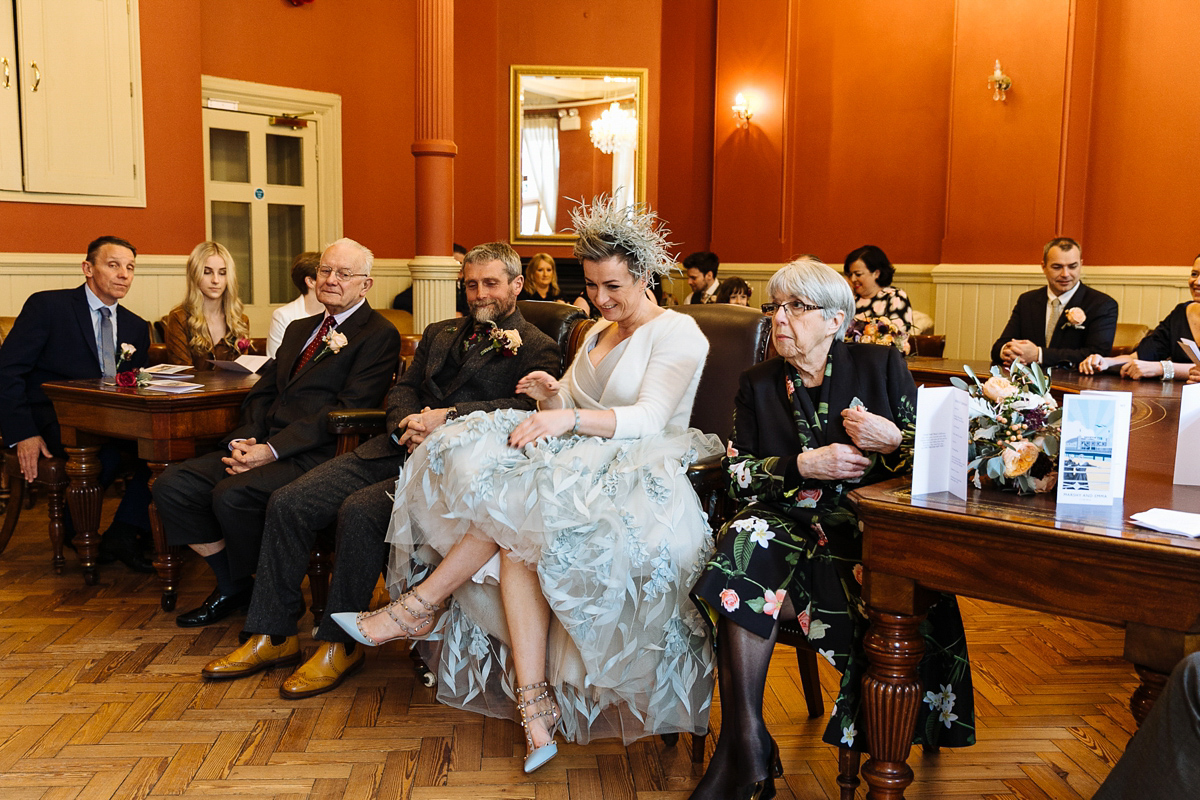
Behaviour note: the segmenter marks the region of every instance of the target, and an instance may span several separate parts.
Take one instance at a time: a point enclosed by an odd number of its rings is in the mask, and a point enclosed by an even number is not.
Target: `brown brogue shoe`
[[[250,675],[271,667],[294,664],[300,661],[300,652],[298,636],[290,636],[281,644],[277,646],[271,644],[271,637],[267,635],[253,635],[246,642],[229,654],[207,664],[202,671],[202,677],[212,680],[234,679]]]
[[[280,696],[286,699],[299,699],[314,696],[337,688],[344,679],[361,668],[365,660],[365,649],[361,646],[356,646],[353,654],[347,655],[345,643],[319,643],[320,645],[313,656],[284,681],[280,688]]]

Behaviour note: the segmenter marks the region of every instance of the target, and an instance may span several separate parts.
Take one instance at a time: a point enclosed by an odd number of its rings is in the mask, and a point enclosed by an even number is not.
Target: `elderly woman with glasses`
[[[900,475],[906,470],[905,430],[914,426],[916,388],[896,348],[843,342],[844,332],[855,312],[855,300],[847,281],[817,259],[805,256],[777,271],[766,287],[772,301],[761,307],[772,319],[772,336],[778,356],[753,367],[742,374],[735,404],[735,426],[726,459],[733,494],[744,505],[721,532],[716,551],[692,593],[715,620],[721,726],[714,755],[692,798],[769,798],[775,796],[774,779],[783,775],[778,750],[763,721],[762,708],[768,666],[781,618],[796,620],[813,648],[844,675],[824,741],[861,751],[866,749],[859,694],[866,663],[862,642],[868,624],[861,595],[861,540],[855,513],[845,497],[854,488]],[[971,682],[961,619],[953,596],[943,596],[931,611],[921,675],[928,689],[915,741],[935,746],[957,746],[974,743]]]

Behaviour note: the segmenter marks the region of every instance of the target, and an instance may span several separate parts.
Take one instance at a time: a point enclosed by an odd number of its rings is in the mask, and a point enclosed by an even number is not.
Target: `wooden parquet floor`
[[[519,726],[440,706],[413,675],[402,646],[369,652],[366,668],[335,692],[302,701],[282,701],[276,690],[288,671],[276,670],[234,682],[205,683],[198,674],[203,663],[234,648],[242,618],[204,629],[184,630],[159,608],[155,578],[132,574],[118,564],[102,568],[99,585],[86,588],[72,551],[64,575],[52,574],[44,502],[27,511],[0,562],[0,798],[7,800],[94,800],[142,798],[412,798],[416,800],[515,798],[546,800],[684,800],[701,772],[690,763],[687,736],[672,748],[656,738],[624,747],[618,742],[560,746],[560,755],[531,777],[521,773],[524,745]],[[1122,751],[1135,726],[1126,705],[1137,679],[1122,658],[1120,630],[964,599],[978,715],[978,745],[929,757],[915,752],[909,760],[917,774],[908,798],[984,798],[988,800],[1065,800],[1090,797]],[[766,706],[767,721],[780,746],[787,777],[779,786],[779,800],[836,799],[836,753],[819,739],[825,720],[807,719],[792,650],[780,647],[772,663]],[[202,566],[193,560],[186,570],[179,606],[186,610],[202,600],[211,586]],[[829,708],[836,688],[836,673],[823,667],[822,682]]]

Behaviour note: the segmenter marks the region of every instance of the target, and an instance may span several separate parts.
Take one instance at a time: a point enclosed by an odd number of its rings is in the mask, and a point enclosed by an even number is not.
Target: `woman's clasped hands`
[[[891,420],[868,411],[863,406],[842,410],[843,425],[854,444],[836,443],[802,452],[797,457],[797,465],[802,477],[818,480],[854,480],[862,477],[871,464],[871,460],[864,454],[868,452],[891,453],[900,446],[902,436],[899,429]]]

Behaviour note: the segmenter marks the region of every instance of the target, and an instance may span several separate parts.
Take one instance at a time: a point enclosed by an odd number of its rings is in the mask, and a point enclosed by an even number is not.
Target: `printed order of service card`
[[[1174,468],[1174,483],[1184,485],[1200,485],[1200,449],[1195,445],[1200,439],[1200,383],[1184,386],[1182,390],[1179,415],[1177,445]]]
[[[1086,392],[1076,396],[1064,397],[1060,446],[1057,502],[1061,504],[1110,505],[1123,496],[1128,450],[1132,395],[1126,392]]]
[[[940,492],[947,492],[962,499],[967,498],[967,471],[969,395],[956,387],[923,387],[918,387],[917,416],[913,474],[911,494],[916,495]]]

